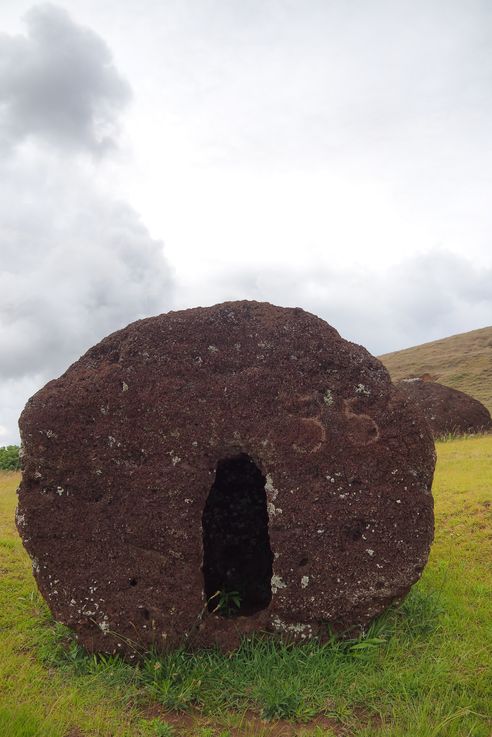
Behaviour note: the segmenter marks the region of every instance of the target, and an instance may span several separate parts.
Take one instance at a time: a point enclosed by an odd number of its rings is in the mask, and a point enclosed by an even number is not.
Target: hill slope
[[[390,373],[394,381],[405,378],[429,373],[439,382],[467,393],[479,400],[492,412],[492,326],[427,343],[392,353],[385,354],[379,357]]]

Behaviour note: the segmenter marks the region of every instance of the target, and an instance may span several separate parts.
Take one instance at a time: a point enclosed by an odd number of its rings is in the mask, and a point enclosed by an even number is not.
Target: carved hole
[[[269,540],[267,502],[265,490],[265,478],[250,457],[244,453],[218,461],[215,479],[208,496],[202,516],[204,589],[209,611],[225,616],[251,615],[267,607],[271,601],[272,553]]]

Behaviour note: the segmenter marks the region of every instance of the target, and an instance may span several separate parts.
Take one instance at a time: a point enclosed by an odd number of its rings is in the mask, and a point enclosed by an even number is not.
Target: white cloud
[[[244,267],[240,269],[224,268],[209,282],[180,283],[177,290],[180,305],[185,307],[193,297],[196,302],[205,305],[232,299],[252,299],[271,302],[284,306],[299,306],[318,315],[338,330],[343,337],[362,344],[376,355],[473,329],[489,324],[492,313],[492,268],[477,267],[471,260],[445,251],[416,254],[397,264],[376,271],[359,268],[328,267],[324,262],[291,268],[288,264],[258,268]]]
[[[0,436],[0,445],[19,444],[19,436],[17,424],[20,413],[27,399],[31,396],[46,382],[46,378],[39,375],[31,378],[23,378],[8,380],[3,379],[0,383],[0,409],[3,432]]]

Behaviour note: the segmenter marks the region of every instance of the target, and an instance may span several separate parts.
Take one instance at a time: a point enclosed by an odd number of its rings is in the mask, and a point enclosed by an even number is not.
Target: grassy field
[[[181,651],[162,658],[150,657],[137,668],[114,659],[98,659],[84,655],[61,626],[54,624],[36,589],[28,560],[13,525],[17,473],[0,473],[0,735],[7,737],[162,737],[185,735],[192,737],[332,737],[341,735],[367,737],[491,737],[492,693],[492,436],[440,442],[434,492],[436,503],[436,540],[424,576],[399,609],[391,610],[378,620],[364,639],[320,645],[314,642],[291,647],[270,639],[245,642],[241,650],[229,657],[211,651],[193,655]]]
[[[441,383],[465,392],[478,399],[492,412],[492,326],[464,333],[385,355],[379,357],[390,373],[393,381],[412,376],[419,376],[425,373],[430,373]]]

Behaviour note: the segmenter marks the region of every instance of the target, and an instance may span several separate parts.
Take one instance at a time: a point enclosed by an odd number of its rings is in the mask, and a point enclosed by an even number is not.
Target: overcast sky
[[[492,3],[488,0],[110,0],[74,0],[37,5],[21,0],[0,1],[0,445],[17,441],[17,417],[29,395],[56,376],[100,338],[138,318],[168,310],[247,298],[306,308],[327,320],[346,338],[363,344],[376,355],[492,323]]]

